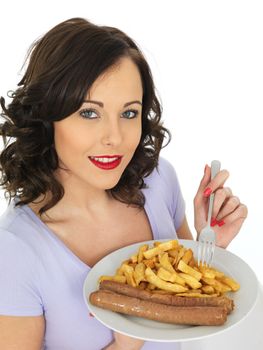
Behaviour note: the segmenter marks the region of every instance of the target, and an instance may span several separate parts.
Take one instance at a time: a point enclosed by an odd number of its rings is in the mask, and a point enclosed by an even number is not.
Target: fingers
[[[203,202],[204,197],[207,197],[217,189],[223,186],[225,182],[229,176],[229,172],[226,170],[222,170],[217,174],[213,180],[211,180],[211,168],[207,165],[206,164],[204,174],[199,186],[197,193],[195,197],[195,203],[199,203]]]
[[[232,196],[232,192],[230,188],[226,187],[225,188],[221,188],[215,191],[214,196],[214,202],[213,206],[212,217],[217,219],[218,220],[222,219],[222,218],[230,213],[235,210],[238,205],[241,202],[234,199],[238,197],[236,197]]]
[[[223,211],[223,208],[221,213],[217,216],[216,220],[220,222],[224,222],[225,224],[229,224],[234,223],[239,220],[240,220],[240,227],[246,218],[248,214],[248,210],[246,206],[242,203],[240,203],[238,198],[236,197],[232,197],[231,200],[232,203],[229,204],[229,208],[234,207],[235,207],[235,209],[231,211],[231,209]],[[237,206],[237,202],[238,200],[239,204]]]
[[[225,183],[229,176],[229,172],[226,170],[221,170],[207,185],[203,193],[205,197],[207,197],[212,193],[219,188],[223,187],[224,183]]]
[[[212,215],[213,220],[213,225],[219,223],[219,226],[224,223],[223,218],[227,217],[232,213],[241,205],[240,201],[238,197],[232,194],[232,190],[228,187],[224,187],[224,185],[229,176],[229,172],[225,169],[220,171],[212,180],[210,179],[211,173],[211,168],[207,165],[206,165],[203,178],[202,178],[196,197],[195,201],[201,203],[206,197],[208,198],[214,192],[214,201]]]
[[[218,214],[217,217],[218,220],[222,220],[225,216],[227,216],[233,212],[239,207],[240,203],[240,201],[238,197],[236,196],[231,196],[226,202]]]
[[[224,221],[226,225],[223,227],[227,227],[227,230],[223,228],[222,232],[218,231],[217,238],[217,245],[223,248],[226,248],[229,244],[239,232],[247,216],[248,212],[247,208],[244,204],[240,204],[236,209],[236,210],[227,216],[223,218]]]
[[[236,236],[239,232],[246,218],[240,217],[242,218],[237,219],[233,222],[231,222],[228,226],[228,231],[224,232],[218,232],[216,236],[216,245],[222,248],[227,248],[229,244]]]
[[[211,173],[211,169],[207,164],[205,167],[204,174],[199,186],[197,194],[198,193],[200,193],[202,195],[205,189],[209,183],[210,181]]]
[[[200,206],[201,206],[205,199],[204,194],[203,195],[205,189],[210,181],[211,173],[211,168],[207,165],[206,164],[203,177],[201,181],[198,189],[194,199],[195,206],[199,207]]]
[[[240,219],[246,219],[246,218],[248,214],[248,210],[246,206],[247,205],[245,205],[241,203],[236,209],[235,211],[234,211],[230,214],[223,218],[226,223],[230,223],[236,221]]]

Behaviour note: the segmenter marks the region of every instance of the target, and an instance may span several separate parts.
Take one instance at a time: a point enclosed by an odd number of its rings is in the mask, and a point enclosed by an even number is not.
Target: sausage
[[[171,294],[164,294],[152,293],[151,291],[145,290],[122,283],[110,280],[104,280],[100,282],[100,289],[105,290],[109,290],[121,294],[137,298],[167,305],[182,306],[218,306],[226,308],[228,314],[233,310],[234,306],[233,300],[225,296],[215,297],[184,297],[178,296]]]
[[[101,308],[129,315],[146,318],[148,319],[166,323],[192,325],[220,325],[224,324],[227,318],[227,312],[223,307],[203,306],[184,307],[172,306],[141,299],[120,294],[107,290],[98,290],[90,294],[89,299],[90,303]]]

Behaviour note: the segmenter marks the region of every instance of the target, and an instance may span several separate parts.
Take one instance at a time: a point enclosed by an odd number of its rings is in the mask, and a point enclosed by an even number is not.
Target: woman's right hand
[[[103,349],[108,350],[140,350],[144,344],[144,341],[139,339],[134,338],[121,334],[117,332],[113,332],[114,336],[114,340],[110,345]]]
[[[122,349],[129,350],[140,350],[144,344],[144,342],[143,340],[130,337],[116,332],[114,332],[114,336],[116,344],[118,348],[118,350],[124,350]]]

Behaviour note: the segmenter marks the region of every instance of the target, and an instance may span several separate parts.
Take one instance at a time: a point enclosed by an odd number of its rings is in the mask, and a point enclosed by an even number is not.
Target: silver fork
[[[209,201],[209,206],[208,213],[207,224],[201,231],[198,241],[199,241],[198,248],[198,265],[202,264],[203,265],[210,266],[212,262],[215,249],[215,244],[216,238],[214,230],[211,227],[211,219],[214,200],[214,195],[213,192],[210,196]],[[211,163],[211,179],[213,179],[220,170],[220,166],[221,166],[220,162],[217,160],[213,160]]]

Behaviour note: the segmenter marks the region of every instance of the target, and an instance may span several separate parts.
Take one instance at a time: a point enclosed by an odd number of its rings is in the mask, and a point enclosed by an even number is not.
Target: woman
[[[25,349],[106,349],[110,350],[127,349],[175,349],[177,345],[146,342],[121,335],[105,327],[87,312],[82,295],[83,282],[91,267],[104,256],[121,247],[137,242],[154,239],[169,238],[193,239],[184,213],[184,203],[175,171],[169,162],[159,157],[164,138],[170,139],[169,131],[161,125],[161,107],[155,93],[150,69],[142,53],[132,39],[116,28],[95,25],[81,18],[73,18],[57,25],[32,46],[26,72],[7,107],[2,97],[3,116],[6,120],[0,127],[6,145],[0,157],[2,176],[1,184],[11,200],[7,209],[0,221],[0,334],[0,348]],[[209,194],[215,193],[213,223],[217,236],[217,245],[225,248],[238,232],[247,214],[247,208],[223,185],[230,174],[224,169],[210,182],[210,169],[207,165],[194,201],[195,211],[195,226],[197,233],[205,226]]]

